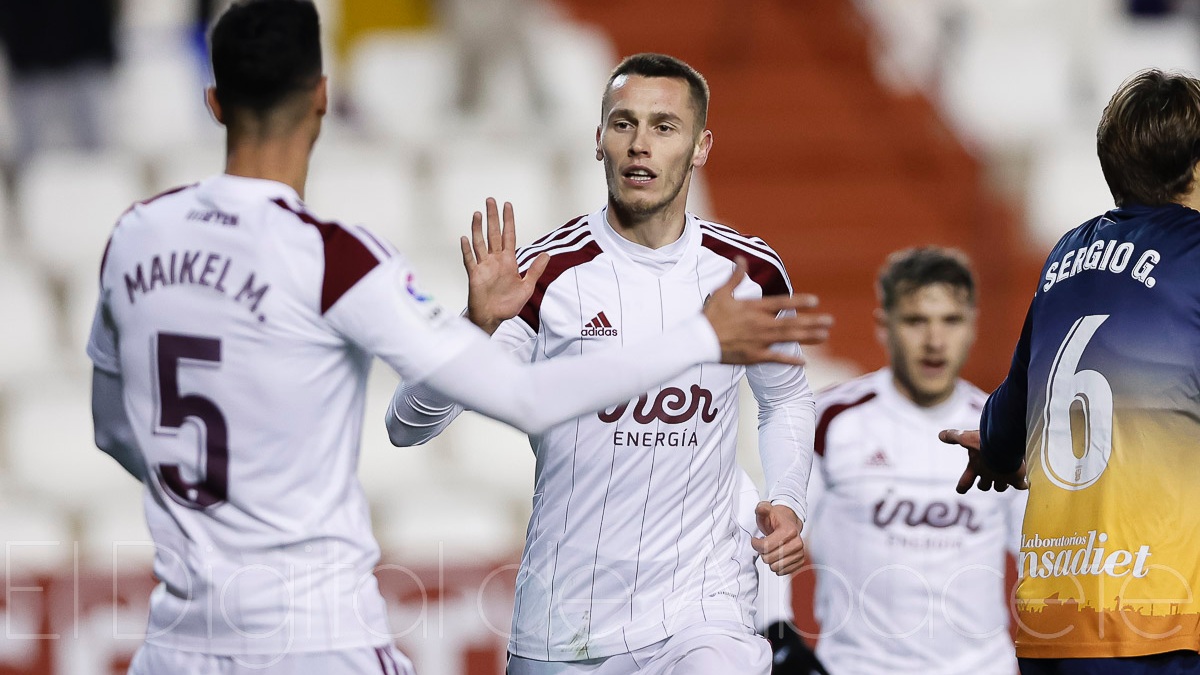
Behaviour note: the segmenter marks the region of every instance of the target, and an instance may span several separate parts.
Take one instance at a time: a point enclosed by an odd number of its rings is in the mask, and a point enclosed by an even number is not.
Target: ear
[[[316,113],[320,116],[324,116],[328,110],[327,76],[323,75],[314,91],[314,105]]]
[[[216,95],[216,91],[215,87],[208,87],[205,91],[205,98],[207,106],[216,121],[220,124],[224,125],[225,121],[222,108]]]
[[[877,341],[886,348],[888,344],[888,335],[889,331],[888,324],[888,314],[881,308],[876,308],[873,313],[873,317],[875,322],[875,332]]]
[[[711,131],[706,129],[702,133],[696,145],[692,162],[693,167],[697,168],[701,167],[706,163],[713,144],[713,136]]]
[[[600,126],[597,126],[595,138],[596,142],[595,152],[595,156],[598,161],[603,161],[604,157],[601,141],[602,135],[602,130]]]

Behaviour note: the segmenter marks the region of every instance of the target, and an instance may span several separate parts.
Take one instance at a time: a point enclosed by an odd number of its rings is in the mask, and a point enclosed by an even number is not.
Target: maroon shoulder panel
[[[857,400],[849,403],[831,405],[825,410],[818,421],[815,432],[814,445],[814,453],[823,457],[825,453],[826,435],[830,424],[836,416],[850,409],[863,404],[876,397],[876,392],[870,392]]]
[[[380,259],[361,241],[343,227],[335,223],[320,221],[305,211],[294,209],[281,198],[277,198],[272,202],[291,213],[304,222],[317,228],[322,238],[324,249],[324,273],[322,287],[320,312],[323,314],[339,300],[343,294],[380,263]]]
[[[588,241],[580,250],[561,253],[551,253],[551,258],[545,271],[539,279],[534,291],[529,299],[518,315],[536,334],[540,328],[540,306],[547,288],[554,280],[573,267],[586,263],[602,253],[601,247],[594,241]]]
[[[789,295],[789,289],[787,281],[776,266],[758,255],[740,249],[708,233],[704,233],[702,237],[702,246],[725,258],[733,261],[738,255],[746,259],[748,267],[748,277],[762,288],[763,296]]]

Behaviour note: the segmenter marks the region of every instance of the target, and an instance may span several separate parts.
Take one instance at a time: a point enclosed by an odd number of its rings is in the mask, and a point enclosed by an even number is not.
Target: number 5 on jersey
[[[175,436],[189,418],[197,425],[202,447],[193,474],[199,477],[194,482],[186,480],[178,464],[157,464],[156,469],[162,483],[173,498],[189,508],[204,509],[223,503],[227,499],[228,477],[228,433],[225,417],[213,401],[198,394],[181,395],[178,379],[179,369],[185,366],[213,366],[221,362],[221,343],[220,339],[159,332],[157,336],[156,362],[160,409],[156,434]]]
[[[1099,328],[1110,315],[1090,315],[1078,319],[1071,328],[1059,348],[1048,377],[1042,446],[1042,457],[1045,473],[1052,483],[1065,490],[1081,490],[1095,483],[1107,468],[1112,449],[1113,397],[1111,385],[1102,374],[1093,370],[1077,370],[1083,353]]]

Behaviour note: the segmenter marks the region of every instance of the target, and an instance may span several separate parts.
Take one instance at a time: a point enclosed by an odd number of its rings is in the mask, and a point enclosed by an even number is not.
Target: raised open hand
[[[529,299],[549,261],[549,256],[542,254],[537,257],[523,275],[519,272],[516,256],[516,234],[512,203],[504,202],[502,223],[495,199],[489,197],[486,201],[487,223],[486,236],[483,227],[483,214],[477,211],[473,214],[470,238],[463,236],[460,241],[464,266],[468,275],[468,299],[467,318],[489,334],[493,333],[502,322],[517,315]]]

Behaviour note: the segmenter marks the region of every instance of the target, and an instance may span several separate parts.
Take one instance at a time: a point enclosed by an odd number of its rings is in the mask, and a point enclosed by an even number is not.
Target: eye
[[[674,127],[666,123],[657,125],[656,129],[661,133],[669,133],[674,131]]]
[[[624,131],[632,128],[632,124],[625,120],[618,120],[613,123],[613,129]]]

